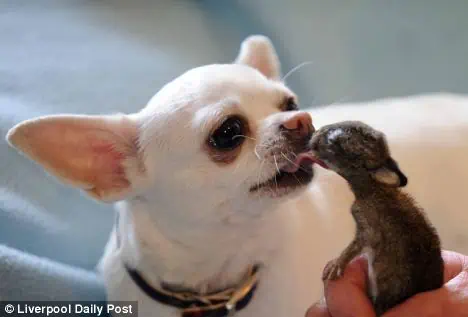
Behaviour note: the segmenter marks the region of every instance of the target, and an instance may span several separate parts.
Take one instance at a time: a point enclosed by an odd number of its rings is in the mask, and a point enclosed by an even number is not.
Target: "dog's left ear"
[[[242,42],[239,54],[236,60],[236,63],[248,65],[256,69],[268,78],[274,80],[280,80],[281,76],[281,69],[278,57],[271,41],[267,37],[259,35],[254,35],[247,38]]]
[[[390,187],[402,187],[406,186],[408,182],[407,178],[401,171],[396,161],[391,158],[389,158],[383,166],[375,170],[371,171],[371,176],[377,181],[382,184],[386,185]]]
[[[41,165],[49,172],[64,182],[84,190],[94,198],[105,201],[114,201],[124,199],[130,195],[144,172],[143,164],[138,146],[138,131],[137,124],[127,115],[103,116],[82,116],[60,115],[43,117],[22,122],[9,131],[7,138],[8,142],[27,156]]]

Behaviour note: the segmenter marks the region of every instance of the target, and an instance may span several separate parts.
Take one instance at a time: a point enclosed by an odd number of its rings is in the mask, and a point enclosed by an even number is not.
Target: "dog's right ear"
[[[7,136],[7,141],[13,146],[30,158],[42,165],[47,171],[56,176],[66,183],[71,184],[84,190],[97,199],[107,201],[114,201],[124,199],[131,193],[136,181],[144,172],[143,164],[138,146],[138,129],[136,123],[129,117],[124,115],[106,116],[81,116],[62,115],[43,117],[22,122],[10,130]]]
[[[280,80],[281,74],[281,69],[279,60],[272,43],[267,37],[259,35],[254,35],[247,38],[242,42],[239,54],[236,59],[236,63],[251,66],[259,71],[268,78],[274,80]]]

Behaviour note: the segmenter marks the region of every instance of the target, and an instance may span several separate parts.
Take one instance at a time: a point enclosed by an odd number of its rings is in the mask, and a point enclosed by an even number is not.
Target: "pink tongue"
[[[294,163],[289,164],[282,168],[282,170],[288,173],[293,173],[297,172],[300,168],[302,166],[312,165],[312,164],[316,163],[323,167],[323,168],[327,168],[326,164],[315,157],[310,153],[300,153],[296,158],[294,162]]]

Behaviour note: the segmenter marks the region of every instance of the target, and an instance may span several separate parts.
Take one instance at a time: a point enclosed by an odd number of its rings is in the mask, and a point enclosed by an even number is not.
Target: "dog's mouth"
[[[310,153],[302,153],[297,156],[295,160],[278,169],[278,172],[272,177],[264,182],[251,187],[250,192],[256,192],[265,189],[275,193],[284,192],[284,193],[289,192],[293,189],[305,186],[313,179],[313,165],[317,164],[327,169],[327,165]]]

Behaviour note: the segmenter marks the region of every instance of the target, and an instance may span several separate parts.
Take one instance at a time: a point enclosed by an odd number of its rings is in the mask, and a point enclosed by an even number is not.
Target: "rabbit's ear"
[[[378,182],[382,184],[386,185],[390,187],[403,187],[407,185],[408,181],[406,176],[402,173],[395,160],[389,158],[383,166],[375,170],[371,171],[371,176]]]

